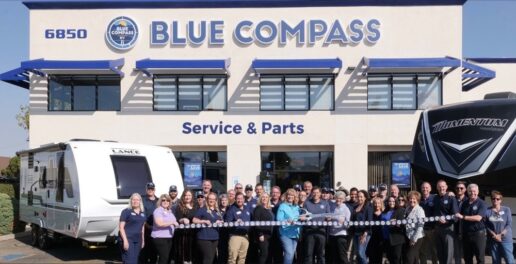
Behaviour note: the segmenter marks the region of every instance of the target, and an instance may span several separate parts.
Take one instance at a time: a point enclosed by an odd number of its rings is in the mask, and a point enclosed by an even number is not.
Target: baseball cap
[[[333,188],[329,188],[329,192],[333,195],[335,195],[335,192]]]
[[[171,185],[169,188],[169,192],[177,192],[177,186],[175,185]]]
[[[204,198],[204,193],[201,191],[197,191],[196,194],[196,198],[200,198],[200,197]]]
[[[321,190],[322,193],[329,193],[329,188],[325,187],[322,187]]]
[[[379,185],[379,189],[382,191],[387,190],[387,185],[383,183]]]
[[[294,190],[297,191],[301,191],[302,190],[301,185],[297,184],[296,183],[293,187]]]
[[[253,186],[251,184],[247,184],[245,187],[245,191],[249,191],[248,190],[252,191],[253,190]]]
[[[377,192],[378,190],[376,186],[374,185],[370,185],[368,190],[371,192]]]
[[[155,184],[153,182],[149,182],[146,184],[146,188],[149,189],[155,189]]]

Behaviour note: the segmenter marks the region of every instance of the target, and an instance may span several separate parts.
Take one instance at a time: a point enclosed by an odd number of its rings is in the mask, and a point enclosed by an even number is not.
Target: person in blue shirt
[[[217,228],[211,227],[202,227],[197,233],[197,242],[199,250],[201,254],[201,263],[206,264],[212,264],[215,258],[218,244],[219,237],[219,233]],[[207,195],[206,205],[202,207],[197,210],[193,219],[193,224],[202,224],[209,225],[215,223],[222,223],[223,221],[222,215],[218,208],[217,195],[212,192]]]
[[[293,222],[299,220],[304,220],[304,217],[300,217],[299,213],[300,209],[298,205],[294,202],[297,194],[294,189],[291,188],[286,191],[286,200],[280,204],[276,217],[276,221],[285,221],[288,223],[286,225],[282,225],[279,229],[280,238],[283,248],[284,253],[283,262],[285,264],[292,264],[298,241],[300,236],[300,232],[301,228],[296,225],[292,225]]]
[[[442,219],[436,222],[435,230],[436,236],[435,242],[437,249],[438,259],[440,264],[451,264],[453,260],[455,234],[454,229],[454,220],[444,220]],[[434,201],[434,216],[439,216],[454,215],[459,212],[458,204],[454,196],[449,196],[447,183],[443,180],[439,180],[437,183],[437,187],[438,195],[435,196]]]
[[[248,210],[248,211],[252,213],[254,210],[257,204],[257,198],[255,197],[253,197],[253,186],[250,184],[249,184],[245,186],[245,196],[244,205]]]
[[[246,259],[249,245],[249,238],[248,234],[249,230],[249,226],[235,226],[229,230],[229,246],[228,263],[231,264],[239,263],[240,264],[244,264]],[[231,222],[240,224],[251,220],[251,214],[248,209],[244,204],[244,194],[240,193],[237,193],[235,199],[235,203],[229,208],[225,218],[225,222]]]
[[[435,222],[426,222],[424,225],[424,236],[422,239],[422,243],[421,248],[419,252],[419,259],[420,263],[427,263],[427,260],[431,260],[432,264],[437,264],[437,249],[435,243]],[[434,216],[434,206],[435,194],[431,194],[432,188],[430,182],[423,182],[420,189],[421,191],[421,201],[419,205],[424,209],[426,217]]]
[[[503,197],[500,191],[493,190],[491,194],[492,207],[488,208],[486,213],[485,220],[487,232],[493,264],[500,264],[502,259],[505,259],[505,262],[509,264],[514,264],[515,262],[513,254],[512,229],[512,216],[511,209],[506,206],[502,206],[502,201]]]
[[[478,197],[479,191],[478,185],[472,183],[467,186],[469,200],[463,202],[460,212],[455,215],[457,218],[462,220],[463,247],[464,259],[466,264],[473,264],[473,256],[475,256],[478,263],[482,264],[485,263],[486,232],[485,229],[484,218],[486,214],[487,207],[484,201]]]
[[[144,224],[146,220],[146,216],[144,212],[144,207],[141,196],[137,193],[133,193],[130,198],[128,207],[121,212],[119,227],[119,236],[121,246],[122,262],[128,264],[134,264],[138,263],[139,254],[144,245]]]
[[[303,231],[303,246],[304,250],[303,263],[309,264],[313,262],[314,258],[316,258],[318,263],[325,263],[326,228],[321,226],[306,226]],[[321,188],[315,186],[312,190],[312,198],[306,201],[304,205],[305,210],[314,215],[321,214],[330,214],[330,206],[327,201],[321,199]],[[327,216],[321,217],[315,217],[310,220],[314,221],[323,221],[331,217]]]

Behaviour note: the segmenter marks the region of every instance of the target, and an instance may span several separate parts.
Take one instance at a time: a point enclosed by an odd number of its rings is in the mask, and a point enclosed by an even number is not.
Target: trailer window
[[[111,156],[112,161],[116,179],[117,189],[119,199],[126,199],[130,197],[133,193],[139,193],[145,189],[146,182],[151,182],[152,180],[149,167],[147,161],[145,157],[133,156]]]

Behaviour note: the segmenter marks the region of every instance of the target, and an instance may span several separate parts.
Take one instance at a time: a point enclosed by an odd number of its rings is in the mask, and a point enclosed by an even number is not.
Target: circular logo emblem
[[[107,28],[106,34],[106,38],[109,44],[114,48],[120,50],[128,50],[134,46],[138,36],[138,29],[136,23],[131,19],[127,17],[122,16],[114,19],[110,22]]]

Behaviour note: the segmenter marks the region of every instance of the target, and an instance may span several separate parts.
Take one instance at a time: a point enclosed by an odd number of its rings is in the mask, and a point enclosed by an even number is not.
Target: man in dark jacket
[[[158,198],[155,195],[155,187],[154,183],[150,182],[146,184],[146,194],[142,195],[145,213],[147,217],[147,220],[145,224],[144,243],[144,247],[140,253],[139,262],[142,263],[156,263],[157,257],[157,252],[154,246],[154,244],[150,235],[152,230],[153,224],[153,213],[156,208],[156,203]]]

